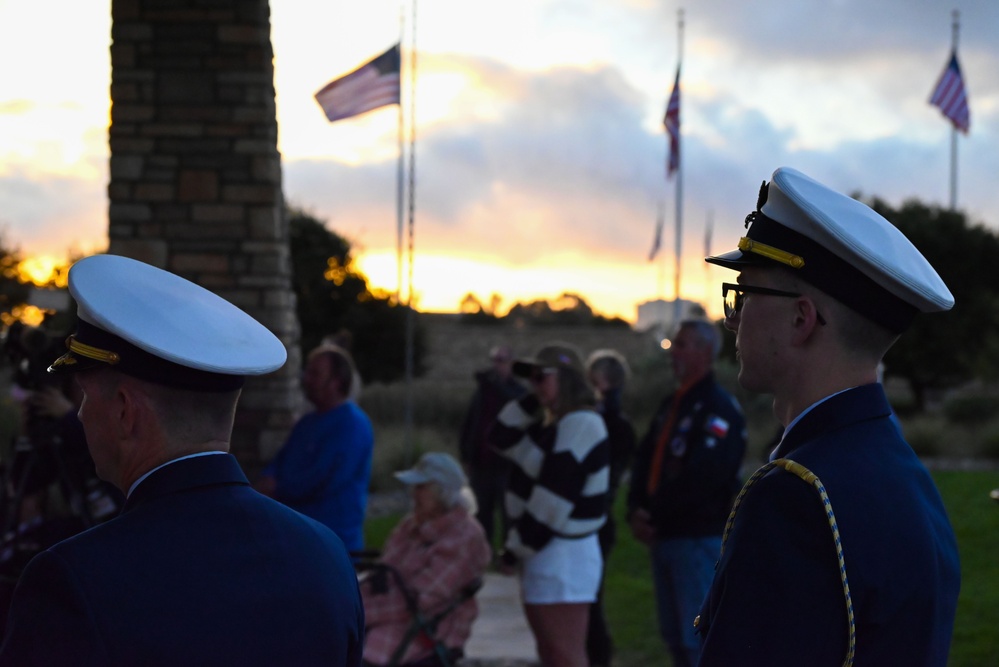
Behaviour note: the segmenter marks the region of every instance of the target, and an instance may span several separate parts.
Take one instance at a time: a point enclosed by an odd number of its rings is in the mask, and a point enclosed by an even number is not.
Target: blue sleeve
[[[364,471],[370,464],[372,452],[372,432],[368,420],[347,410],[341,410],[331,419],[303,419],[296,425],[279,455],[270,467],[276,480],[275,498],[283,502],[301,503],[320,499],[327,489],[342,487],[354,480],[367,479]]]

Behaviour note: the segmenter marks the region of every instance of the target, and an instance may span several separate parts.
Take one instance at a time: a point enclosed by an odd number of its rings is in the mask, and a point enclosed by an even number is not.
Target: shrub
[[[999,424],[994,423],[988,428],[983,430],[980,436],[976,453],[980,457],[990,459],[999,459]]]
[[[904,429],[905,438],[917,455],[931,457],[940,455],[944,450],[944,444],[953,437],[953,430],[948,428],[944,421],[936,417],[924,416],[911,419],[906,422]]]
[[[944,414],[949,421],[955,424],[978,424],[989,420],[999,414],[999,395],[988,393],[966,393],[949,398],[944,404],[943,409]]]

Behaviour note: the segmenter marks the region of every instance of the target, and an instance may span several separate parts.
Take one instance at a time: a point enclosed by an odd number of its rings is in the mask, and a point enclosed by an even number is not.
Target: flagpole
[[[957,203],[957,126],[952,124],[951,130],[950,181],[950,211],[956,211]],[[953,16],[952,31],[952,52],[956,57],[958,44],[959,22],[959,10],[954,10],[952,16]]]
[[[668,255],[663,253],[663,261],[658,262],[657,281],[657,296],[665,302],[666,298],[666,262],[668,262]],[[663,197],[657,203],[656,232],[657,237],[655,242],[657,246],[661,243],[661,235],[664,224],[666,202]]]
[[[674,309],[673,326],[674,330],[679,325],[681,308],[680,306],[681,266],[682,245],[683,181],[683,165],[685,161],[682,156],[681,135],[680,127],[678,123],[677,140],[678,154],[680,158],[677,164],[675,194],[676,213],[675,264],[674,299]],[[678,11],[678,73],[682,62],[683,50],[684,11],[681,7]]]
[[[668,252],[662,252],[661,257],[657,263],[657,287],[656,291],[657,297],[662,303],[662,311],[657,313],[658,323],[656,327],[657,344],[661,344],[668,334],[665,324],[666,318],[666,281],[668,257]],[[657,203],[656,226],[656,235],[654,243],[655,252],[659,252],[662,242],[662,233],[665,225],[666,207],[665,196],[661,196]],[[669,146],[667,141],[667,152],[666,161],[668,164],[669,154]]]
[[[704,243],[704,256],[709,258],[712,254],[711,250],[712,242],[713,227],[714,217],[714,210],[709,208],[706,215],[706,223]],[[704,262],[705,272],[705,279],[707,287],[710,288],[710,269],[712,265],[708,262]]]
[[[411,465],[413,458],[413,389],[414,365],[414,286],[413,281],[414,263],[415,191],[416,88],[417,52],[416,28],[417,22],[417,0],[412,0],[410,68],[410,126],[409,179],[408,240],[408,282],[407,305],[405,328],[405,381],[406,386],[405,407],[405,444],[407,465]]]
[[[397,276],[396,305],[402,305],[403,277],[403,249],[404,215],[405,164],[404,153],[404,106],[400,95],[398,110],[397,138],[398,146],[397,181],[397,195],[396,199],[397,217]],[[405,30],[405,18],[404,7],[400,4],[400,29],[399,46],[401,51]],[[400,66],[400,92],[401,90],[401,64]]]

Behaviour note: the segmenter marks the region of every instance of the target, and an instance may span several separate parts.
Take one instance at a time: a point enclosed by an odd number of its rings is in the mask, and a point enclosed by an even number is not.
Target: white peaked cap
[[[69,271],[69,288],[78,305],[79,326],[68,342],[69,352],[51,365],[50,372],[82,370],[104,363],[124,373],[157,383],[191,389],[220,390],[241,385],[243,376],[264,374],[277,370],[285,363],[288,352],[277,337],[247,313],[210,291],[174,274],[126,257],[110,255],[96,255],[79,261]]]

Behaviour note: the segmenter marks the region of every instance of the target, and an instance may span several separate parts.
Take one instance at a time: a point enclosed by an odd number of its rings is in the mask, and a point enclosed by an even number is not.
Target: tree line
[[[999,379],[999,234],[982,223],[971,224],[964,213],[910,200],[895,208],[875,196],[866,203],[898,227],[927,258],[954,294],[956,305],[950,312],[917,318],[911,329],[893,346],[884,360],[886,377],[902,378],[911,389],[917,411],[923,409],[934,394],[976,380],[988,382]],[[365,382],[392,382],[403,378],[405,366],[405,332],[407,308],[390,293],[372,288],[355,265],[350,242],[308,211],[289,206],[292,283],[301,330],[301,347],[306,352],[328,338],[349,345]],[[606,317],[594,311],[582,295],[566,292],[556,298],[517,303],[500,315],[501,296],[493,295],[486,304],[469,292],[460,303],[460,321],[470,324],[629,326],[622,319]],[[6,322],[27,297],[28,287],[17,270],[20,254],[0,239],[0,315]],[[425,333],[417,316],[414,334],[414,365],[417,376],[423,371]]]

